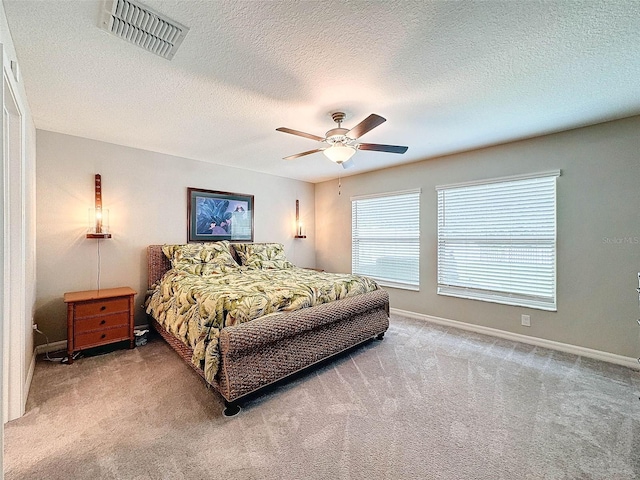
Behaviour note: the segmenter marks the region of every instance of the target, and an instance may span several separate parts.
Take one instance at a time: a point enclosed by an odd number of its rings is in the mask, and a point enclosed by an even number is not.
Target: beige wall
[[[187,239],[187,187],[242,193],[254,195],[255,242],[282,242],[292,263],[302,266],[315,266],[314,235],[314,185],[309,183],[86,139],[46,131],[37,130],[37,262],[38,266],[36,320],[52,342],[66,339],[66,313],[62,297],[64,292],[95,289],[97,282],[97,240],[85,239],[88,211],[94,205],[94,174],[102,175],[104,209],[109,209],[112,239],[100,241],[101,269],[101,288],[130,286],[138,291],[137,306],[142,303],[146,286],[146,246],[150,244],[185,243]],[[294,239],[295,199],[300,199],[301,217],[307,227],[307,239]],[[136,324],[147,323],[142,309],[137,307]]]
[[[330,271],[350,272],[350,196],[421,187],[421,292],[412,292],[389,288],[392,307],[585,347],[631,357],[640,355],[640,338],[635,320],[639,313],[635,289],[640,268],[640,142],[640,116],[624,120],[346,178],[342,180],[342,195],[338,195],[337,180],[315,185],[315,230],[314,226],[314,188],[311,184],[39,130],[37,137],[37,264],[38,270],[36,320],[53,341],[66,338],[63,292],[96,288],[97,242],[84,239],[87,211],[93,204],[93,174],[102,173],[105,205],[110,211],[113,239],[101,242],[102,270],[101,287],[129,285],[142,293],[146,283],[145,246],[151,243],[186,242],[186,190],[187,186],[254,194],[256,203],[256,241],[283,241],[291,259],[300,266],[318,266]],[[436,295],[436,185],[557,169],[563,170],[558,182],[558,312],[549,312]],[[292,239],[295,199],[299,197],[309,239]],[[520,314],[531,314],[531,328],[520,326]],[[146,322],[141,308],[137,313],[137,324]]]
[[[636,320],[638,316],[637,275],[640,270],[640,124],[640,116],[600,125],[359,175],[342,179],[342,195],[338,195],[337,180],[316,184],[316,255],[318,266],[330,271],[349,272],[351,267],[351,214],[350,196],[417,188],[421,188],[421,289],[415,292],[389,288],[392,307],[594,349],[630,357],[640,356],[640,334]],[[436,185],[545,171],[560,168],[563,174],[558,180],[558,240],[557,313],[436,295],[437,206]],[[520,326],[520,314],[531,314],[531,327]]]

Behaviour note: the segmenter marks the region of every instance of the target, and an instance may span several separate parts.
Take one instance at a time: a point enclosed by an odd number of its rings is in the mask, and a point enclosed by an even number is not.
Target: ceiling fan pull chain
[[[339,197],[341,194],[341,176],[339,176],[338,193]]]

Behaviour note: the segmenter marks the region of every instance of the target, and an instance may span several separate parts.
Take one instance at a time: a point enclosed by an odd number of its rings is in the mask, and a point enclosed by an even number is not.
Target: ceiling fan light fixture
[[[342,164],[342,163],[347,161],[356,153],[356,149],[354,147],[346,145],[342,143],[336,143],[330,147],[323,150],[324,155],[332,161],[338,164]]]
[[[376,114],[372,114],[350,130],[342,128],[341,124],[345,117],[344,112],[334,112],[331,117],[339,126],[330,130],[322,137],[284,127],[280,127],[275,130],[321,142],[320,146],[315,149],[284,157],[284,160],[292,160],[304,156],[322,151],[327,158],[346,169],[355,164],[351,159],[358,150],[365,150],[381,152],[402,154],[406,152],[409,147],[403,146],[366,143],[357,142],[360,137],[386,121],[386,119]]]

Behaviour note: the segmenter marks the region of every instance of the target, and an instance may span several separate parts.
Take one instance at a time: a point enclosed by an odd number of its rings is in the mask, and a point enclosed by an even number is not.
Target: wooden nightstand
[[[67,306],[68,348],[68,364],[73,363],[73,352],[121,341],[129,340],[129,348],[134,348],[134,296],[138,293],[128,287],[64,293],[64,300]]]

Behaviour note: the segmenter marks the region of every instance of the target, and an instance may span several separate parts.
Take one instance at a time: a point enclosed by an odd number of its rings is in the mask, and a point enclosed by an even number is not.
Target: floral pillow
[[[213,275],[229,273],[236,271],[239,267],[237,263],[233,266],[228,265],[220,262],[213,261],[213,262],[204,263],[201,270],[198,274],[203,276],[208,275]]]
[[[228,241],[221,241],[219,242],[205,244],[201,243],[197,243],[182,245],[163,245],[162,249],[164,254],[171,260],[172,268],[196,275],[208,275],[218,273],[225,273],[239,266],[230,254]]]
[[[252,269],[284,269],[294,267],[294,265],[288,261],[285,254],[283,245],[278,243],[244,243],[240,244],[232,244],[240,260],[242,265]]]

